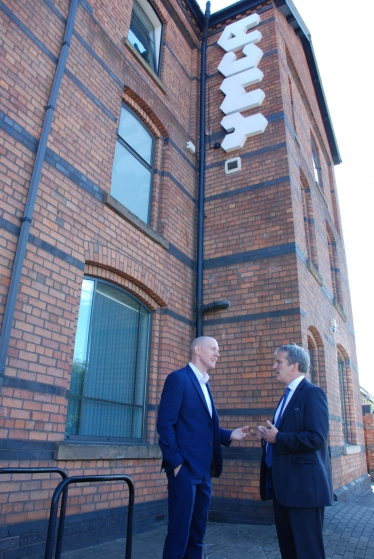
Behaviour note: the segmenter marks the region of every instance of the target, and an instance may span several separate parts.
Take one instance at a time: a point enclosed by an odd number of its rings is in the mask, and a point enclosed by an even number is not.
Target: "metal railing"
[[[66,472],[59,468],[48,467],[44,468],[0,468],[0,474],[29,474],[52,473],[56,473],[60,475],[64,480],[56,487],[58,487],[68,479]],[[67,495],[67,485],[62,491],[62,495],[58,531],[57,538],[55,555],[55,559],[60,559],[61,554],[62,542],[63,533],[66,513]],[[57,508],[59,499],[58,499],[56,505]],[[52,542],[52,549],[53,547],[53,540]],[[60,491],[59,495],[60,497],[61,493]]]
[[[126,548],[125,559],[131,559],[132,547],[132,530],[133,520],[134,498],[134,485],[132,481],[127,475],[114,475],[75,476],[62,480],[55,490],[52,498],[44,559],[53,559],[53,553],[57,522],[58,503],[61,495],[67,493],[67,488],[69,484],[112,481],[125,481],[129,489],[128,515],[127,520]],[[62,547],[63,531],[64,527],[60,519],[59,528],[57,538],[55,559],[59,559]]]

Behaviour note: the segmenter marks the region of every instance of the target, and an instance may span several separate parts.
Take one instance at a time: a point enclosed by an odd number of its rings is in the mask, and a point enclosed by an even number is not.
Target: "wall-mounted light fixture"
[[[188,141],[186,145],[187,150],[192,154],[195,154],[196,150],[195,145],[190,141]]]

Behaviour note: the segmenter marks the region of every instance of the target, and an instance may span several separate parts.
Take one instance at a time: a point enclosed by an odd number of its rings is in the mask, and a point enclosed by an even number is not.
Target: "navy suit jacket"
[[[167,376],[161,398],[158,415],[157,428],[159,436],[159,443],[163,456],[162,468],[167,472],[171,471],[181,464],[186,465],[193,477],[202,478],[210,471],[214,477],[219,477],[222,471],[222,460],[221,445],[229,446],[231,431],[220,428],[218,417],[208,383],[207,387],[212,403],[212,417],[211,417],[199,382],[191,367],[187,366],[171,373]]]
[[[272,481],[275,494],[281,505],[288,507],[320,507],[332,505],[333,495],[331,473],[328,449],[328,433],[329,427],[327,397],[321,388],[303,379],[299,384],[287,405],[280,421],[272,455]],[[264,443],[261,463],[260,486],[261,499],[265,500],[272,497],[268,494],[266,481],[267,473],[267,467],[265,461],[266,446]]]

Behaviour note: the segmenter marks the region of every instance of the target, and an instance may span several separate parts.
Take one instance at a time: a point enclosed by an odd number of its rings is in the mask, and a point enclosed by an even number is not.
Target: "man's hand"
[[[243,426],[245,427],[238,428],[231,432],[230,440],[235,440],[239,441],[245,438],[251,434],[249,431],[249,426]]]
[[[278,432],[278,430],[268,419],[267,423],[267,427],[262,426],[258,426],[256,431],[256,435],[257,439],[263,440],[270,443],[275,443],[276,441],[276,436]]]
[[[256,435],[257,439],[262,440],[267,440],[265,439],[267,428],[263,426],[258,426],[256,430]]]
[[[174,477],[176,477],[177,476],[182,465],[181,463],[179,466],[174,469]]]

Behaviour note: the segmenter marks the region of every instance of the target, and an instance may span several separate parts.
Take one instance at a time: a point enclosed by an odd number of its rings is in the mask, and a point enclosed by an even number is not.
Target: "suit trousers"
[[[322,533],[323,529],[324,507],[308,507],[304,508],[286,507],[281,505],[273,493],[273,507],[278,540],[281,553],[282,559],[325,559],[325,554]]]
[[[209,472],[203,479],[193,479],[186,465],[183,463],[176,478],[173,471],[167,473],[168,483],[168,531],[164,546],[163,559],[202,559],[203,543],[210,506],[212,487],[212,479]]]

